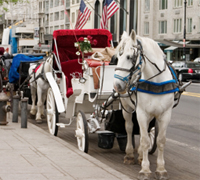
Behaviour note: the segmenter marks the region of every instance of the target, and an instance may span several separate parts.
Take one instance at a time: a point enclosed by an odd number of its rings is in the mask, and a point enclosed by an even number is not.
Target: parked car
[[[200,57],[196,57],[198,58],[195,58],[194,62],[196,62],[200,63]]]
[[[176,61],[172,63],[172,65],[175,69],[179,80],[184,81],[192,80],[196,80],[200,81],[200,63],[196,62],[186,61]]]

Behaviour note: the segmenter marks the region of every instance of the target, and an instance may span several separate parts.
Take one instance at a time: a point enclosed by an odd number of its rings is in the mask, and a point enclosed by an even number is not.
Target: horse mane
[[[137,39],[140,40],[141,43],[143,48],[143,52],[147,57],[153,61],[155,60],[153,59],[160,59],[160,60],[165,58],[166,55],[164,53],[157,43],[157,42],[150,38],[146,37],[142,37],[137,35]]]

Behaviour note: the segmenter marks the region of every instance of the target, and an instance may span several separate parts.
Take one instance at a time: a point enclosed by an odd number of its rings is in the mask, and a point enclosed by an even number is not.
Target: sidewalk
[[[57,137],[53,136],[36,126],[28,122],[27,128],[21,128],[20,117],[18,123],[12,123],[12,115],[13,114],[9,113],[7,118],[8,124],[4,126],[0,126],[0,180],[130,180],[130,178],[123,174],[117,171],[102,163],[98,160],[81,151],[64,141]]]

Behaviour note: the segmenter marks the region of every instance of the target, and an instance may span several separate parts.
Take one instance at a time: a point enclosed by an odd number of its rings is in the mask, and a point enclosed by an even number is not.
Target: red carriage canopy
[[[55,30],[53,33],[53,38],[56,39],[60,61],[63,62],[74,59],[76,59],[79,57],[75,54],[77,50],[74,46],[74,43],[81,37],[86,37],[89,35],[94,39],[98,40],[97,41],[97,43],[94,47],[94,45],[91,46],[94,48],[101,48],[110,47],[110,42],[112,39],[112,35],[108,30],[104,29],[88,29],[72,30],[67,29],[63,30]],[[55,44],[53,41],[52,51],[56,54]]]

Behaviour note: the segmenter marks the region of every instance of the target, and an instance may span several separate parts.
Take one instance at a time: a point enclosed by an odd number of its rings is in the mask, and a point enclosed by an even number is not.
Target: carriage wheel
[[[75,135],[77,139],[78,148],[82,151],[86,153],[88,152],[89,141],[88,140],[88,128],[87,121],[85,115],[82,111],[79,111],[77,115],[77,119],[76,126]]]
[[[51,88],[49,88],[47,94],[46,106],[47,116],[47,121],[50,134],[55,135],[53,136],[57,136],[58,130],[58,126],[55,124],[59,122],[59,116],[56,105],[54,96],[53,92]]]
[[[158,125],[156,120],[155,122],[155,126],[150,129],[149,133],[150,143],[149,154],[153,154],[156,150],[157,146],[157,141],[156,143],[157,139],[158,131]]]

